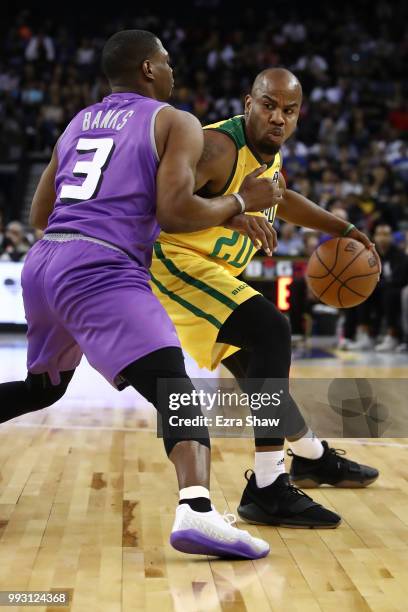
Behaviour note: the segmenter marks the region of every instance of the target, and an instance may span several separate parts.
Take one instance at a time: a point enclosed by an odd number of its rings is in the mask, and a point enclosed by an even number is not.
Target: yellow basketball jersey
[[[215,260],[235,276],[239,275],[248,264],[256,253],[256,249],[247,236],[243,236],[238,232],[222,227],[216,227],[191,233],[171,234],[162,231],[159,236],[158,241],[164,245],[169,244],[197,252],[205,256]],[[233,141],[237,149],[237,156],[235,164],[230,176],[224,188],[218,195],[223,195],[238,192],[244,178],[254,170],[264,163],[249,147],[245,136],[244,117],[240,115],[235,117],[206,126],[204,129],[215,129],[228,135]],[[278,152],[262,176],[271,178],[278,183],[281,164],[281,156]],[[277,205],[265,211],[268,220],[273,224]],[[247,214],[261,215],[265,213],[258,212]]]

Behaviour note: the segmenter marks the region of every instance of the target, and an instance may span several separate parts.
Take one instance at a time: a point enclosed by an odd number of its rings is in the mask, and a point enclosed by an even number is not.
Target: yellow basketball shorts
[[[217,336],[222,325],[237,306],[259,293],[244,282],[233,276],[229,271],[216,261],[192,251],[175,246],[156,242],[150,271],[151,275],[151,284],[153,291],[166,310],[174,324],[183,349],[202,367],[214,370],[221,360],[235,353],[239,348],[217,342]]]

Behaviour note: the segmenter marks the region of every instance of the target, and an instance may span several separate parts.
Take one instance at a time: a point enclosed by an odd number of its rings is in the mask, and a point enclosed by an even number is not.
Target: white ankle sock
[[[284,456],[284,450],[278,451],[255,452],[255,472],[257,487],[262,488],[271,484],[283,473],[285,473]]]
[[[210,494],[209,490],[205,487],[197,485],[191,486],[183,488],[179,490],[179,500],[188,499],[192,499],[202,497],[210,499]]]
[[[308,430],[304,437],[303,437],[298,440],[289,442],[289,446],[293,453],[299,456],[310,459],[319,459],[323,454],[324,448],[321,442],[309,428]]]

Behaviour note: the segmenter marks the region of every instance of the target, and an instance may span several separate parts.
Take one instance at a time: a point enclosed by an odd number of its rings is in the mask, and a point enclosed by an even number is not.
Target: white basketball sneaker
[[[377,344],[375,348],[376,353],[377,352],[393,352],[397,349],[398,345],[398,340],[394,337],[390,335],[386,335],[381,343]]]
[[[357,340],[353,343],[349,343],[348,350],[353,351],[370,351],[374,349],[374,340],[365,332],[358,332]]]
[[[175,520],[170,538],[170,543],[176,550],[186,553],[232,558],[257,559],[264,557],[268,554],[270,549],[269,544],[261,539],[253,537],[247,532],[232,526],[236,519],[234,515],[230,514],[220,515],[214,508],[209,512],[196,512],[187,504],[181,504],[177,507]]]

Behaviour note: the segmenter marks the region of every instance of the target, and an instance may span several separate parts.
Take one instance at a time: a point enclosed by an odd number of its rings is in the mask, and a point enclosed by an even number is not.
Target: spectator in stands
[[[0,257],[3,251],[4,234],[5,229],[4,224],[4,214],[1,208],[0,209]]]
[[[29,241],[25,235],[23,224],[17,221],[13,221],[8,224],[5,231],[0,258],[1,261],[12,261],[14,262],[23,261],[30,247]]]
[[[352,169],[345,177],[341,185],[340,194],[343,198],[351,194],[353,194],[358,196],[361,195],[363,188],[360,180],[358,171],[356,169]]]
[[[55,58],[55,49],[53,41],[51,37],[44,34],[41,30],[37,35],[33,36],[30,40],[26,48],[25,52],[25,56],[28,61],[41,62],[41,63],[45,61],[52,62]]]
[[[92,45],[90,40],[86,38],[83,38],[77,51],[76,56],[76,63],[81,66],[92,66],[95,61],[95,47]]]
[[[402,342],[397,348],[397,352],[402,353],[408,352],[408,286],[406,286],[402,289],[401,296],[401,316],[402,338]]]
[[[38,136],[41,142],[40,147],[44,152],[50,152],[64,126],[64,110],[61,102],[61,98],[59,93],[56,91],[51,94],[49,101],[41,107],[38,118],[39,126],[39,132]]]
[[[328,205],[328,210],[333,214],[346,221],[350,220],[348,219],[348,213],[343,204],[342,200],[334,200]],[[319,242],[320,244],[324,242],[333,238],[333,236],[328,234],[320,234]]]
[[[274,255],[281,256],[294,256],[298,255],[302,251],[303,245],[303,241],[299,234],[296,230],[295,226],[291,223],[283,223],[280,227],[279,239],[277,248]]]
[[[370,350],[374,348],[378,352],[390,352],[396,349],[402,336],[401,323],[401,297],[403,288],[408,285],[408,256],[394,244],[391,226],[384,224],[378,224],[374,233],[374,241],[382,263],[382,271],[380,280],[375,290],[367,300],[353,309],[349,309],[356,317],[358,323],[357,332],[357,339],[355,343],[349,343],[346,348],[350,350]],[[375,347],[375,340],[380,334],[383,322],[386,327],[386,334],[383,340]]]
[[[292,43],[303,43],[305,40],[307,35],[307,31],[305,26],[302,22],[298,20],[296,14],[292,14],[290,18],[287,22],[283,28],[283,35]]]

